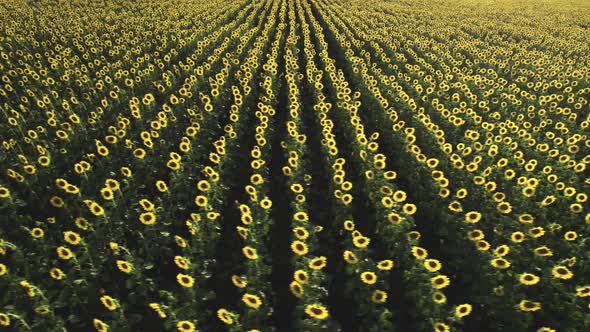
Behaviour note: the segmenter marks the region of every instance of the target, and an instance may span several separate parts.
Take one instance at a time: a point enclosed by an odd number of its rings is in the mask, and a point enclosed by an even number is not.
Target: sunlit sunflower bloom
[[[157,219],[156,215],[152,212],[144,212],[146,213],[141,213],[139,217],[140,222],[145,225],[154,225]]]
[[[304,284],[309,280],[309,277],[307,272],[303,270],[298,270],[294,272],[294,279],[299,283],[303,285]]]
[[[35,228],[31,229],[30,233],[33,238],[38,239],[42,238],[44,236],[44,232],[43,229],[39,228]]]
[[[472,311],[472,306],[469,304],[460,304],[462,305],[458,305],[455,309],[455,316],[459,318],[461,318],[469,315]]]
[[[352,251],[347,250],[343,252],[343,257],[348,264],[355,264],[358,262],[358,258],[356,256]]]
[[[291,250],[296,254],[300,256],[304,255],[308,253],[308,248],[306,244],[304,242],[296,240],[291,243]]]
[[[399,225],[403,220],[403,219],[398,213],[392,212],[388,214],[388,221],[393,224],[395,225]]]
[[[368,246],[370,242],[370,240],[368,237],[360,236],[357,236],[353,237],[353,244],[358,248],[364,248]]]
[[[299,298],[300,298],[303,296],[304,292],[304,290],[302,286],[296,281],[292,281],[290,284],[290,290],[293,295]]]
[[[300,240],[304,240],[308,238],[309,234],[309,233],[305,228],[301,227],[297,227],[293,229],[293,231],[294,235]]]
[[[243,254],[249,259],[254,260],[258,259],[257,250],[251,247],[247,246],[242,249]]]
[[[3,276],[7,274],[8,272],[8,270],[5,264],[1,264],[0,262],[0,276]]]
[[[6,198],[10,197],[10,192],[8,188],[1,186],[0,187],[0,198]]]
[[[323,320],[327,318],[329,315],[328,311],[324,306],[317,304],[309,304],[311,305],[307,305],[305,309],[305,313],[311,317],[319,320]]]
[[[498,269],[506,269],[510,267],[511,265],[511,264],[508,260],[501,258],[495,258],[490,261],[490,264],[494,267]]]
[[[300,211],[298,212],[296,212],[293,217],[296,221],[305,222],[309,220],[307,213]]]
[[[64,272],[61,269],[57,268],[53,268],[51,269],[50,270],[50,277],[55,280],[62,280],[65,276]]]
[[[388,271],[392,269],[394,265],[394,262],[391,260],[383,260],[379,262],[378,261],[377,267],[379,270],[383,270]]]
[[[440,304],[446,303],[446,297],[443,292],[437,291],[432,294],[432,299],[435,303]]]
[[[426,259],[424,262],[424,267],[430,272],[435,272],[440,270],[442,266],[440,262],[438,260],[434,259]]]
[[[159,318],[163,319],[167,317],[166,313],[163,311],[158,303],[151,303],[150,302],[149,307],[155,311]]]
[[[375,290],[372,295],[372,299],[371,297],[372,302],[377,303],[384,303],[387,299],[388,296],[387,293],[381,290]]]
[[[181,256],[175,256],[174,259],[174,261],[177,267],[181,269],[186,270],[189,268],[189,261],[185,258]]]
[[[433,277],[430,279],[432,287],[436,289],[442,289],[450,285],[450,280],[447,276],[443,275],[440,275]]]
[[[552,272],[553,277],[556,278],[566,280],[573,278],[573,274],[567,267],[563,266],[556,266],[554,267],[553,267],[551,272]]]
[[[245,288],[247,285],[248,284],[246,280],[245,280],[239,276],[235,275],[234,274],[231,278],[232,282],[236,287],[241,288]]]
[[[266,210],[271,208],[272,206],[272,201],[270,199],[266,198],[265,198],[260,201],[260,206],[264,209]]]
[[[95,329],[99,332],[106,332],[109,330],[109,326],[105,323],[102,321],[98,319],[93,319],[93,325]]]
[[[540,280],[541,279],[537,276],[533,274],[529,273],[524,273],[519,276],[519,282],[524,285],[526,285],[528,286],[537,284]]]
[[[65,260],[69,260],[73,258],[73,254],[70,249],[62,246],[61,246],[56,249],[59,258]]]
[[[564,239],[567,241],[572,241],[576,240],[578,235],[577,234],[575,231],[569,231],[564,234]]]
[[[143,210],[149,212],[149,211],[153,211],[155,207],[153,203],[146,199],[141,199],[139,202],[139,203]]]
[[[247,306],[256,310],[262,305],[262,302],[258,296],[256,295],[246,293],[242,296],[242,300]]]
[[[469,240],[474,241],[481,240],[485,238],[485,236],[484,232],[478,229],[467,232],[469,233],[468,234],[468,238]]]
[[[101,303],[110,311],[113,311],[117,309],[118,307],[118,305],[116,301],[111,297],[107,295],[105,295],[100,298]]]
[[[208,200],[206,196],[202,195],[197,195],[194,200],[194,202],[197,206],[202,207],[206,207],[208,203]]]
[[[185,321],[180,321],[176,324],[178,331],[183,332],[194,332],[195,330],[195,324],[189,321],[183,320]]]
[[[528,312],[532,312],[537,311],[541,309],[541,303],[537,302],[533,302],[528,300],[522,300],[519,304],[519,308],[521,311]]]
[[[320,270],[324,268],[327,264],[327,258],[323,256],[320,256],[309,261],[308,265],[310,269],[316,270]]]
[[[490,247],[490,243],[484,240],[480,240],[475,242],[477,250],[482,251],[487,251]]]
[[[185,248],[187,247],[187,243],[185,239],[178,235],[175,235],[175,241],[177,245],[181,248]]]
[[[113,191],[109,188],[102,188],[100,192],[103,199],[109,201],[113,200],[114,199],[114,195]]]
[[[552,250],[545,246],[540,247],[536,248],[534,250],[535,255],[541,257],[545,257],[552,256],[553,254]]]
[[[402,208],[403,212],[407,215],[414,215],[417,210],[417,208],[415,204],[407,203],[408,204],[404,204]]]
[[[186,274],[178,273],[176,277],[177,282],[182,286],[188,288],[189,288],[193,287],[194,283],[194,278]]]
[[[524,241],[525,239],[525,234],[521,232],[513,232],[511,235],[511,241],[515,243],[520,243]]]
[[[230,325],[234,323],[234,321],[232,317],[232,314],[227,310],[223,308],[221,308],[217,310],[217,317],[224,323],[228,325]]]
[[[537,332],[556,332],[556,330],[549,327],[542,327],[538,329],[537,328]]]
[[[481,219],[481,213],[476,211],[470,211],[465,214],[465,221],[469,223],[476,223],[480,221]]]
[[[88,206],[89,209],[92,214],[96,216],[103,216],[104,214],[104,208],[98,204],[94,202],[91,202]]]
[[[373,272],[362,272],[360,278],[361,276],[361,280],[366,284],[367,284],[371,285],[376,283],[377,279],[377,275]]]
[[[590,297],[590,286],[582,286],[576,288],[576,296],[579,297]]]
[[[428,254],[427,250],[421,247],[415,246],[413,246],[411,250],[412,254],[416,259],[421,260],[425,259],[428,255]]]
[[[120,271],[127,274],[131,273],[133,269],[133,265],[129,262],[122,260],[117,260],[116,263],[117,266]]]
[[[67,231],[65,232],[64,233],[64,240],[68,243],[72,245],[76,245],[80,243],[81,240],[80,235],[72,231]]]
[[[435,332],[448,332],[450,331],[450,327],[448,325],[444,323],[438,322],[439,323],[435,323],[433,326]]]

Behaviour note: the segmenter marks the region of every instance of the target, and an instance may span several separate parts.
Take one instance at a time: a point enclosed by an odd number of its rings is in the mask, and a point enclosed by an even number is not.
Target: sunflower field
[[[590,330],[590,2],[562,0],[160,0],[0,0],[0,331],[228,331],[271,332],[294,331],[498,331],[577,332]]]

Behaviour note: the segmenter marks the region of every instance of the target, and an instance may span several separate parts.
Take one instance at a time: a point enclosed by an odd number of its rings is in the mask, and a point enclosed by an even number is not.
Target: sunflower
[[[485,235],[483,231],[478,229],[474,229],[476,230],[469,231],[468,234],[468,239],[472,241],[476,241],[481,240],[485,238]]]
[[[176,324],[178,331],[183,332],[194,332],[195,330],[195,324],[189,321],[183,320],[184,321],[180,321]]]
[[[300,256],[304,255],[308,253],[308,248],[306,244],[304,242],[296,240],[291,243],[291,248],[294,253]]]
[[[353,238],[353,244],[358,248],[364,248],[368,246],[370,242],[370,238],[362,236],[356,236],[354,237]]]
[[[426,259],[424,262],[424,267],[430,272],[435,272],[440,270],[442,266],[440,262],[438,260],[434,259]]]
[[[566,280],[573,278],[573,274],[567,267],[563,266],[556,266],[554,267],[553,267],[551,272],[552,272],[553,277],[556,278]]]
[[[7,274],[7,268],[5,264],[1,264],[0,262],[0,276],[3,276]]]
[[[187,246],[186,240],[180,236],[179,235],[175,235],[175,241],[177,245],[181,248],[186,248]]]
[[[306,212],[298,211],[300,212],[296,212],[293,217],[296,221],[305,222],[309,220],[309,218]]]
[[[472,309],[472,306],[469,304],[460,304],[462,305],[458,305],[455,309],[455,316],[459,318],[461,318],[467,316],[471,313]]]
[[[241,277],[236,275],[232,275],[231,279],[233,284],[237,287],[239,288],[243,288],[247,286],[247,281],[242,278]]]
[[[520,243],[524,241],[525,239],[525,234],[521,232],[513,232],[511,235],[511,241],[515,243]]]
[[[528,286],[537,284],[540,280],[541,279],[537,276],[533,274],[529,273],[524,273],[519,276],[519,282],[524,285],[526,285]]]
[[[293,295],[297,297],[297,298],[301,298],[303,296],[304,292],[304,290],[300,283],[299,283],[296,281],[292,281],[290,284],[290,289]]]
[[[428,255],[428,254],[427,250],[421,247],[417,246],[413,246],[411,250],[412,254],[416,259],[421,260],[425,259]]]
[[[308,238],[309,234],[309,233],[305,228],[301,227],[295,227],[293,230],[293,232],[298,239],[300,240],[304,240]]]
[[[345,220],[343,224],[345,230],[349,231],[353,231],[355,229],[355,225],[353,221],[351,220]]]
[[[484,240],[480,240],[475,243],[476,245],[477,250],[482,251],[487,251],[490,247],[490,243]]]
[[[358,258],[356,256],[352,251],[346,250],[343,252],[343,256],[345,260],[348,264],[355,264],[358,262]]]
[[[395,225],[399,225],[403,220],[402,216],[395,212],[390,212],[387,217],[389,222]]]
[[[447,276],[443,275],[439,275],[434,277],[433,277],[430,279],[432,287],[436,289],[442,289],[446,287],[450,284],[450,280]]]
[[[93,325],[95,329],[99,332],[106,332],[109,330],[109,326],[105,323],[102,321],[98,319],[93,319]]]
[[[68,243],[72,245],[78,245],[81,240],[80,235],[75,232],[71,231],[67,231],[63,233],[64,237],[64,240]]]
[[[299,283],[303,285],[304,284],[309,280],[309,277],[307,272],[303,270],[298,270],[294,272],[294,279]]]
[[[118,303],[111,297],[107,295],[105,295],[100,298],[101,303],[110,311],[113,311],[117,309],[118,307]]]
[[[403,205],[402,209],[405,214],[410,216],[414,214],[417,210],[417,208],[415,204],[407,203]]]
[[[230,325],[234,323],[232,316],[232,314],[227,310],[223,308],[219,308],[217,312],[217,317],[224,323],[228,325]]]
[[[181,256],[175,256],[174,259],[174,261],[177,267],[181,269],[186,270],[189,268],[189,261],[185,258]]]
[[[0,187],[0,198],[6,198],[10,197],[10,190],[8,188],[1,186]]]
[[[494,267],[498,269],[506,269],[510,267],[511,265],[511,264],[508,260],[501,258],[495,258],[490,261],[490,264]]]
[[[316,304],[309,304],[311,305],[307,305],[304,312],[313,318],[320,320],[324,320],[325,319],[329,316],[329,312],[328,311],[324,306]]]
[[[260,205],[263,209],[267,210],[271,208],[272,206],[272,202],[269,198],[265,198],[260,201]]]
[[[501,245],[494,249],[494,255],[501,257],[506,256],[510,251],[510,247],[506,245]]]
[[[578,235],[577,234],[575,231],[569,231],[564,234],[564,239],[567,241],[572,241],[576,240]]]
[[[247,246],[242,249],[243,254],[249,259],[254,260],[258,259],[257,250],[251,247]]]
[[[257,295],[253,295],[247,293],[242,296],[242,300],[247,306],[256,310],[262,305],[262,303],[260,299]]]
[[[150,303],[149,306],[151,308],[155,311],[159,318],[163,319],[167,317],[166,313],[163,311],[158,303]]]
[[[478,223],[481,219],[481,213],[476,211],[470,211],[465,214],[465,221],[469,223]]]
[[[361,280],[366,284],[367,284],[371,285],[376,283],[377,279],[377,275],[373,272],[372,272],[368,271],[370,272],[365,272],[361,273]]]
[[[379,262],[378,261],[377,267],[379,270],[383,270],[388,271],[392,269],[394,265],[394,263],[392,260],[386,259],[388,260],[383,260]]]
[[[448,332],[450,331],[450,327],[448,325],[444,323],[438,322],[439,323],[435,323],[433,326],[435,332]]]
[[[211,186],[207,180],[200,180],[197,184],[197,188],[201,191],[205,192],[209,190],[211,187]]]
[[[432,300],[437,304],[442,304],[446,303],[446,297],[443,292],[437,291],[432,294]]]
[[[100,191],[101,195],[104,200],[110,201],[114,199],[114,195],[113,191],[109,188],[102,188]]]
[[[539,226],[540,227],[534,227],[529,229],[528,233],[531,237],[536,238],[542,237],[545,233],[545,232],[544,228]]]
[[[556,332],[556,330],[549,327],[542,327],[538,329],[537,328],[537,332]]]
[[[178,273],[176,277],[177,282],[182,286],[188,288],[189,288],[193,287],[194,283],[194,278],[186,274]]]
[[[541,309],[541,303],[537,302],[533,302],[528,300],[522,300],[519,304],[519,308],[521,311],[528,312],[532,312],[537,311]]]
[[[65,260],[69,260],[73,258],[73,254],[69,248],[62,246],[61,246],[56,249],[59,258]]]
[[[579,297],[590,297],[590,286],[582,286],[576,288],[576,296]]]
[[[534,249],[534,253],[536,256],[545,257],[552,256],[553,254],[552,250],[549,248],[545,246],[542,246]]]
[[[44,232],[43,229],[37,227],[32,229],[31,229],[30,233],[32,237],[38,239],[43,237],[44,236]]]
[[[127,274],[131,273],[133,269],[133,265],[129,262],[122,260],[117,260],[116,263],[117,266],[120,271]]]
[[[157,219],[156,215],[152,212],[143,212],[145,213],[141,213],[139,217],[140,222],[145,225],[154,225]]]
[[[194,200],[194,202],[197,206],[202,207],[206,207],[208,203],[208,200],[206,196],[202,195],[197,195]]]
[[[327,264],[327,258],[323,256],[319,256],[321,257],[317,257],[309,261],[308,265],[310,269],[316,270],[320,270],[324,268]]]
[[[372,302],[377,303],[384,303],[387,299],[388,296],[387,293],[381,290],[375,290],[372,295],[372,299],[371,297]]]

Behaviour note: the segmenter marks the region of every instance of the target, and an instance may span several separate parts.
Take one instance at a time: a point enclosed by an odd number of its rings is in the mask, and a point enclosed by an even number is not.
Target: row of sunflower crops
[[[340,0],[139,1],[21,0],[0,3],[0,328],[9,331],[492,331],[584,331],[590,324],[590,214],[588,210],[590,147],[590,4],[560,0],[510,2],[501,0],[432,0],[410,1]]]

